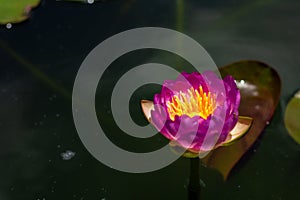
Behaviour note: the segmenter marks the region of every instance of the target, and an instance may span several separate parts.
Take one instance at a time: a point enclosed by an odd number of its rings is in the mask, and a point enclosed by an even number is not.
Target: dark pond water
[[[59,199],[97,199],[108,200],[131,199],[188,199],[189,159],[181,158],[165,168],[154,172],[134,174],[117,171],[102,164],[89,153],[81,142],[75,128],[72,115],[72,88],[78,70],[83,60],[94,47],[107,38],[119,32],[134,28],[148,26],[163,27],[181,31],[198,41],[210,54],[219,67],[238,60],[249,59],[261,60],[274,67],[280,75],[283,83],[281,99],[273,118],[259,139],[233,170],[228,180],[224,182],[217,171],[200,166],[201,190],[202,199],[300,199],[299,189],[300,169],[300,146],[289,137],[283,123],[283,114],[290,95],[300,86],[299,76],[300,68],[299,46],[300,25],[300,2],[296,0],[281,1],[277,0],[234,0],[224,1],[192,0],[186,1],[162,0],[142,1],[134,0],[111,0],[90,5],[85,4],[55,1],[45,1],[34,11],[30,20],[6,30],[5,26],[0,27],[0,194],[0,200]],[[117,80],[130,69],[137,65],[153,61],[170,65],[180,70],[185,61],[163,51],[153,50],[131,52],[121,57],[107,69],[97,89],[96,102],[96,110],[104,129],[108,130],[110,139],[118,145],[136,151],[147,151],[158,148],[167,142],[160,135],[144,140],[124,136],[113,120],[110,109],[110,95]],[[161,89],[156,85],[148,85],[138,89],[131,99],[130,109],[133,119],[139,124],[146,124],[138,104],[141,97],[150,99]]]

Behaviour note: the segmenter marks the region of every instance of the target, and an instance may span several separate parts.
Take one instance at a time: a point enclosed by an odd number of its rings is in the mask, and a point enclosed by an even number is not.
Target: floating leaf
[[[300,144],[300,90],[298,90],[296,94],[294,96],[289,102],[286,109],[284,119],[286,129],[287,127],[288,132],[293,139],[299,144]]]
[[[34,8],[39,5],[40,1],[41,0],[0,0],[0,24],[17,23],[21,22],[25,20],[29,17],[30,11]]]
[[[208,156],[203,159],[204,164],[208,167],[215,168],[222,174],[224,179],[226,180],[231,170],[256,140],[270,120],[274,112],[279,100],[281,88],[281,81],[279,76],[276,71],[264,63],[257,61],[240,61],[221,68],[220,72],[222,76],[230,75],[234,77],[241,93],[241,103],[239,109],[239,115],[249,116],[253,118],[253,123],[247,134],[242,138],[230,146],[220,147],[211,152]]]

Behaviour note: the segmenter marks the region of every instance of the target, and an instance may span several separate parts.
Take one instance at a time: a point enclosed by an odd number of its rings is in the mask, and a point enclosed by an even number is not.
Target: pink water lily
[[[189,73],[182,72],[176,80],[165,80],[160,94],[155,94],[153,102],[142,100],[142,107],[145,115],[150,122],[167,138],[174,144],[178,145],[193,153],[206,152],[218,147],[219,146],[228,144],[242,135],[251,125],[252,119],[245,117],[239,117],[238,107],[240,103],[240,93],[232,76],[226,76],[223,80],[217,77],[215,73],[211,71],[207,71],[201,74],[197,72]]]

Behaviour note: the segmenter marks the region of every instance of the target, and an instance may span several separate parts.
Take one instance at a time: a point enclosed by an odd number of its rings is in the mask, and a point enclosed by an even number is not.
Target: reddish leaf
[[[241,61],[226,66],[220,69],[220,72],[223,77],[227,75],[232,75],[237,82],[237,84],[241,92],[241,102],[239,110],[241,116],[249,116],[253,118],[253,123],[247,134],[242,138],[230,146],[221,147],[211,152],[208,156],[203,159],[204,164],[208,167],[217,169],[223,176],[225,181],[226,180],[231,170],[256,140],[270,120],[274,112],[279,100],[281,88],[281,81],[279,76],[275,70],[266,64],[258,61]]]

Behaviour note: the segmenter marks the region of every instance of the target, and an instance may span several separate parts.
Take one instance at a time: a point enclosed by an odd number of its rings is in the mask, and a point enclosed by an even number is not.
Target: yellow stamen
[[[203,89],[201,85],[198,90],[193,88],[187,89],[189,90],[185,93],[180,92],[178,95],[174,95],[171,100],[167,102],[167,107],[170,118],[174,121],[176,115],[177,116],[187,115],[190,117],[199,116],[203,118],[203,119],[207,119],[213,112],[215,108],[216,103],[210,92],[206,93],[207,92],[203,92]]]

